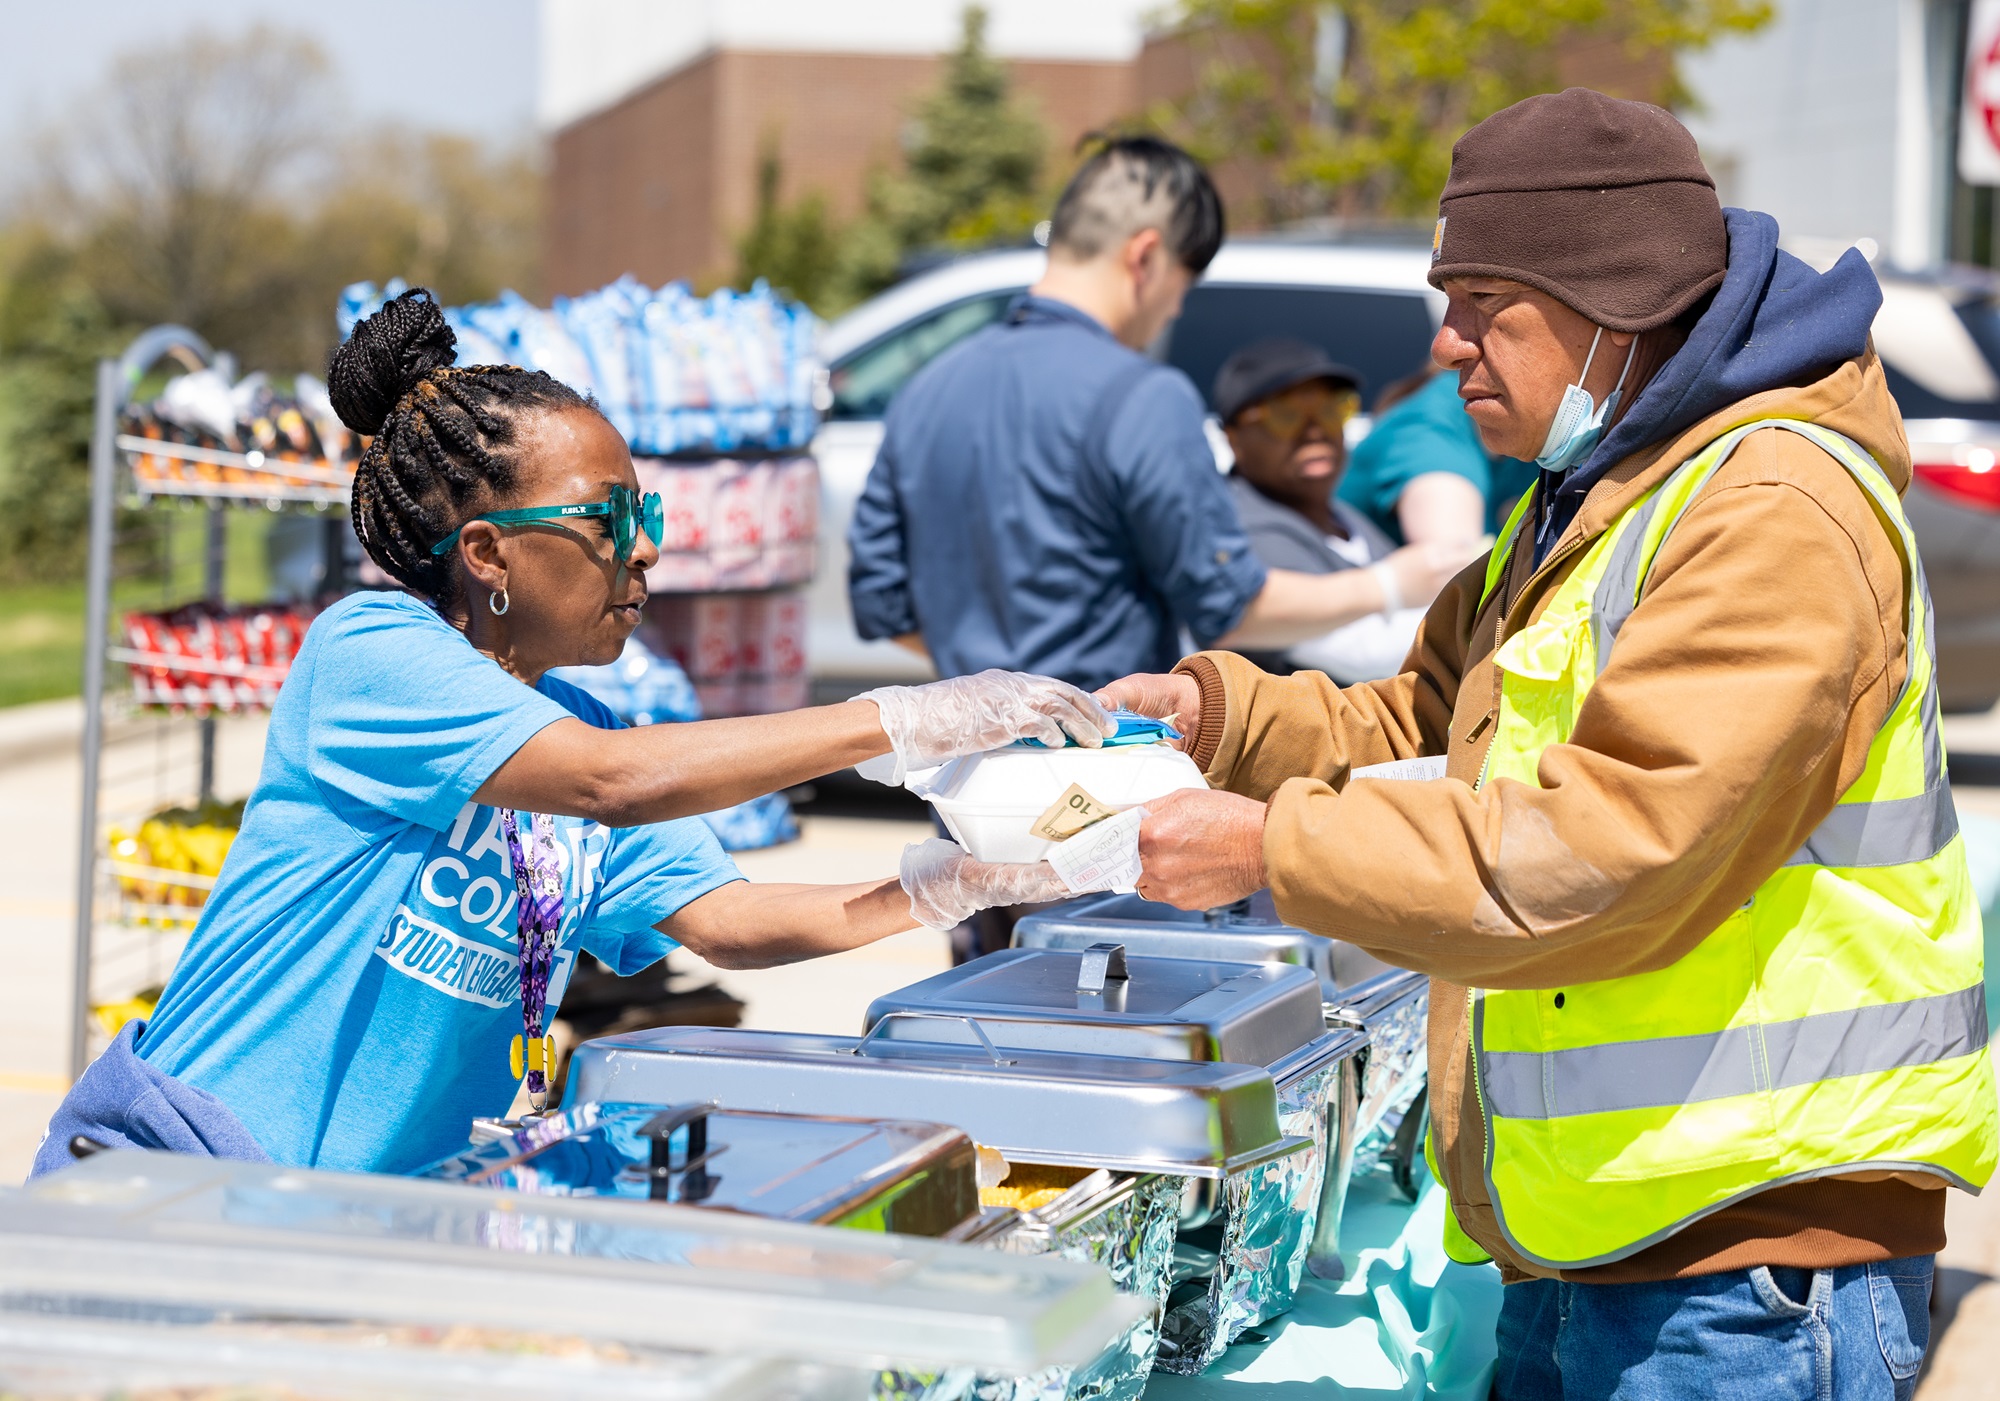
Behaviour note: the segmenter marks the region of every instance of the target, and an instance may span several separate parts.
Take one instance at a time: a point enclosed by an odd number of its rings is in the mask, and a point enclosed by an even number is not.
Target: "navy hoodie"
[[[1634,403],[1584,461],[1563,477],[1544,472],[1538,496],[1553,506],[1543,511],[1534,546],[1537,566],[1576,515],[1588,491],[1613,465],[1650,445],[1672,437],[1712,413],[1766,389],[1806,386],[1866,351],[1870,329],[1883,295],[1868,261],[1852,248],[1824,275],[1777,247],[1778,225],[1768,214],[1725,208],[1728,254],[1725,278],[1680,350],[1661,367]]]

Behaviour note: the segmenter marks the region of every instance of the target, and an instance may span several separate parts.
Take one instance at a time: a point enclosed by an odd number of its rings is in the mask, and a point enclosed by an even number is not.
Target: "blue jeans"
[[[1619,1284],[1575,1284],[1539,1279],[1507,1286],[1498,1323],[1498,1364],[1491,1397],[1502,1401],[1909,1401],[1928,1341],[1933,1258],[1929,1255],[1833,1269],[1760,1268],[1673,1281]]]

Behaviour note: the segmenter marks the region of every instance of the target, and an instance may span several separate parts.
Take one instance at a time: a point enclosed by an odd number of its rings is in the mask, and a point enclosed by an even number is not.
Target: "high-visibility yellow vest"
[[[1470,1006],[1474,1082],[1485,1131],[1485,1179],[1503,1236],[1522,1257],[1559,1269],[1621,1260],[1732,1203],[1774,1186],[1858,1170],[1914,1170],[1977,1192],[1996,1166],[1996,1093],[1986,1048],[1981,922],[1946,777],[1935,681],[1934,625],[1920,557],[1896,493],[1870,456],[1849,439],[1806,421],[1764,419],[1735,428],[1688,461],[1612,523],[1553,594],[1541,616],[1498,648],[1502,698],[1481,781],[1537,784],[1542,750],[1567,739],[1668,534],[1714,472],[1749,432],[1774,428],[1800,433],[1842,463],[1867,493],[1904,561],[1909,665],[1901,693],[1872,743],[1865,769],[1802,848],[1699,945],[1666,969],[1554,990],[1473,990]],[[1524,499],[1488,561],[1486,597],[1497,587],[1528,504]],[[1447,1247],[1464,1259],[1472,1242],[1453,1230]]]

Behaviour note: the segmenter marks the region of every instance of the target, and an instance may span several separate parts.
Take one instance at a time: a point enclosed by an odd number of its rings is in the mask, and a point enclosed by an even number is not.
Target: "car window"
[[[1174,323],[1165,359],[1189,375],[1206,400],[1221,364],[1235,351],[1256,340],[1274,336],[1296,337],[1322,347],[1333,359],[1359,373],[1364,404],[1370,403],[1385,386],[1427,365],[1436,327],[1426,296],[1418,291],[1218,285],[1200,284],[1189,292],[1180,318]]]
[[[894,395],[924,364],[953,345],[1000,318],[1019,291],[1010,290],[955,303],[902,327],[853,353],[830,368],[833,402],[829,417],[836,419],[881,419]]]
[[[1985,374],[1959,374],[1953,378],[1967,383],[1948,394],[1935,373],[1922,374],[1923,366],[1890,359],[1896,352],[1877,340],[1893,394],[1904,418],[1960,418],[1991,421],[2000,418],[2000,393],[1987,392],[1970,398],[1965,391],[1980,380],[1989,392],[2000,379],[2000,303],[1980,296],[1955,307],[1957,319],[1966,329],[1980,357],[1985,361]],[[1926,347],[1931,355],[1939,355],[1941,348],[1934,342]]]

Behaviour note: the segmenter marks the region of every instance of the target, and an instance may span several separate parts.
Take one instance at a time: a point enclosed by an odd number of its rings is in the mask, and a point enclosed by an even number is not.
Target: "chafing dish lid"
[[[1206,911],[1184,911],[1134,895],[1088,896],[1030,914],[1017,923],[1012,940],[1016,947],[1078,950],[1105,941],[1125,943],[1128,955],[1294,964],[1311,970],[1320,981],[1323,1000],[1336,1000],[1350,988],[1390,970],[1390,966],[1348,942],[1326,938],[1285,923],[1277,914],[1272,896],[1267,889],[1233,905]]]
[[[605,1199],[535,1197],[397,1177],[307,1170],[162,1153],[111,1150],[0,1194],[0,1315],[18,1297],[100,1316],[145,1316],[198,1333],[210,1317],[219,1328],[312,1321],[526,1330],[740,1357],[782,1357],[847,1366],[973,1366],[1010,1375],[1092,1358],[1140,1314],[1100,1269],[1047,1256],[1017,1256],[925,1238],[797,1224],[737,1213]]]
[[[1019,948],[1000,951],[874,1000],[867,1013],[867,1030],[897,1013],[936,1012],[976,1019],[996,1044],[1042,1050],[1074,1050],[1125,1055],[1181,1055],[1193,1059],[1267,1065],[1310,1041],[1325,1030],[1319,983],[1310,970],[1280,963],[1266,964],[1134,955],[1111,942],[1094,952]],[[899,1040],[927,1038],[935,1022],[909,1021],[884,1027],[885,1034]],[[1158,1038],[1132,1034],[1155,1027],[1174,1033]],[[1107,956],[1123,967],[1123,979],[1106,967]]]
[[[961,1131],[941,1124],[733,1110],[698,1101],[682,1105],[585,1102],[492,1142],[474,1145],[421,1171],[417,1176],[541,1195],[610,1196],[730,1209],[795,1221],[851,1223],[873,1205],[886,1213],[880,1228],[919,1234],[940,1235],[979,1211],[973,1146]]]
[[[908,1116],[950,1123],[1014,1160],[1218,1177],[1302,1146],[1279,1131],[1275,1085],[1268,1071],[1249,1065],[1062,1054],[992,1047],[965,1018],[940,1018],[930,1041],[900,1041],[677,1026],[586,1041],[572,1056],[569,1093],[577,1099],[666,1100],[705,1098],[743,1108],[865,1117]]]

